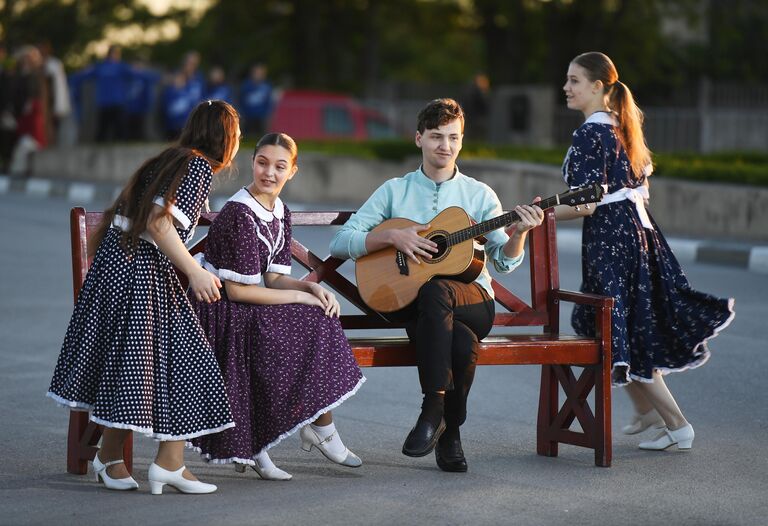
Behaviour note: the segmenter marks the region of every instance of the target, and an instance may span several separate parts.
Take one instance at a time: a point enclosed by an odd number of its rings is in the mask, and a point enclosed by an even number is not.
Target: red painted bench
[[[527,257],[530,264],[531,300],[530,306],[494,280],[493,284],[499,308],[494,321],[494,327],[524,326],[532,329],[529,334],[491,335],[481,342],[477,365],[542,365],[537,430],[537,454],[557,457],[560,442],[593,449],[596,466],[610,466],[612,457],[611,418],[611,298],[559,289],[559,282],[554,213],[548,210],[543,225],[530,232]],[[324,283],[361,310],[361,314],[342,314],[341,321],[349,336],[357,329],[392,329],[405,327],[369,309],[360,298],[356,286],[337,271],[343,261],[332,257],[322,258],[309,251],[295,235],[292,250],[294,260],[309,271],[302,279]],[[350,343],[360,367],[415,366],[415,354],[406,337],[360,337],[350,336]],[[68,472],[86,474],[88,460],[93,459],[102,428],[88,420],[88,413],[71,410],[68,439],[67,458]],[[87,257],[87,236],[100,220],[102,213],[73,208],[71,214],[71,230],[74,297],[78,295],[90,263]],[[596,338],[591,338],[562,334],[559,330],[559,305],[561,301],[592,305],[596,310]],[[353,212],[292,212],[292,223],[295,227],[342,225]],[[132,468],[132,439],[126,441],[124,456],[128,470]],[[210,224],[216,213],[205,214],[199,223],[203,226]],[[189,250],[194,254],[204,249],[204,238]],[[594,409],[590,405],[588,396],[594,391]],[[563,403],[559,403],[560,387],[565,395]],[[577,420],[582,430],[570,429]],[[583,368],[578,376],[573,367]]]

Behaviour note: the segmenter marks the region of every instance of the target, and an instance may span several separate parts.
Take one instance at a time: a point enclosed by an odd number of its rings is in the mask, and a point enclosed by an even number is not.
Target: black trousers
[[[475,282],[469,284],[449,279],[433,279],[421,287],[417,299],[404,313],[411,321],[406,328],[409,337],[417,349],[417,363],[422,392],[445,391],[445,419],[448,426],[460,426],[466,419],[466,402],[474,378],[478,344],[491,330],[494,317],[494,302],[483,288]]]

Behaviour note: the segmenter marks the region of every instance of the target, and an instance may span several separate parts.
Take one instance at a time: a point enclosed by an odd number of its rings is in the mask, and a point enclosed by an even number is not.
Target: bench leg
[[[595,432],[594,436],[595,444],[595,465],[602,467],[610,467],[612,459],[611,402],[611,385],[610,366],[606,367],[600,365],[595,367]]]
[[[70,416],[67,446],[67,469],[68,473],[83,475],[87,473],[89,461],[93,459],[98,450],[97,445],[102,433],[102,426],[95,424],[89,420],[89,413],[85,411],[70,411]],[[132,454],[133,448],[133,440],[132,433],[128,433],[123,448],[123,458],[129,474],[133,472]]]
[[[81,440],[89,423],[89,414],[84,411],[70,411],[67,445],[67,470],[69,473],[83,475],[87,473],[87,459],[81,455]]]
[[[555,457],[558,455],[558,442],[551,440],[551,425],[558,412],[559,403],[558,398],[558,382],[552,366],[548,365],[543,365],[541,374],[540,395],[537,428],[537,453],[544,456]]]

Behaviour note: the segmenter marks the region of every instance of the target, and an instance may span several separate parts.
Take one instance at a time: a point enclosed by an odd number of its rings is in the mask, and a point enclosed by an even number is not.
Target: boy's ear
[[[414,141],[417,147],[421,148],[421,141],[422,137],[421,133],[417,131],[415,135],[415,137]]]

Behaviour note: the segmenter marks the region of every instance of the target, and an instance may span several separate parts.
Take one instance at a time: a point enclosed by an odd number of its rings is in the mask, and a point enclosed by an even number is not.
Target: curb
[[[768,246],[676,238],[666,238],[669,244],[680,262],[693,262],[743,268],[752,272],[768,274]],[[11,193],[23,193],[29,196],[48,198],[64,198],[74,203],[83,205],[97,201],[113,201],[122,189],[112,183],[91,183],[33,178],[23,179],[0,175],[0,195]],[[581,230],[573,228],[560,228],[557,233],[559,249],[570,253],[579,252],[581,248]],[[214,192],[210,200],[211,209],[219,211],[231,194],[218,194]],[[295,210],[306,209],[306,205],[293,205]]]

